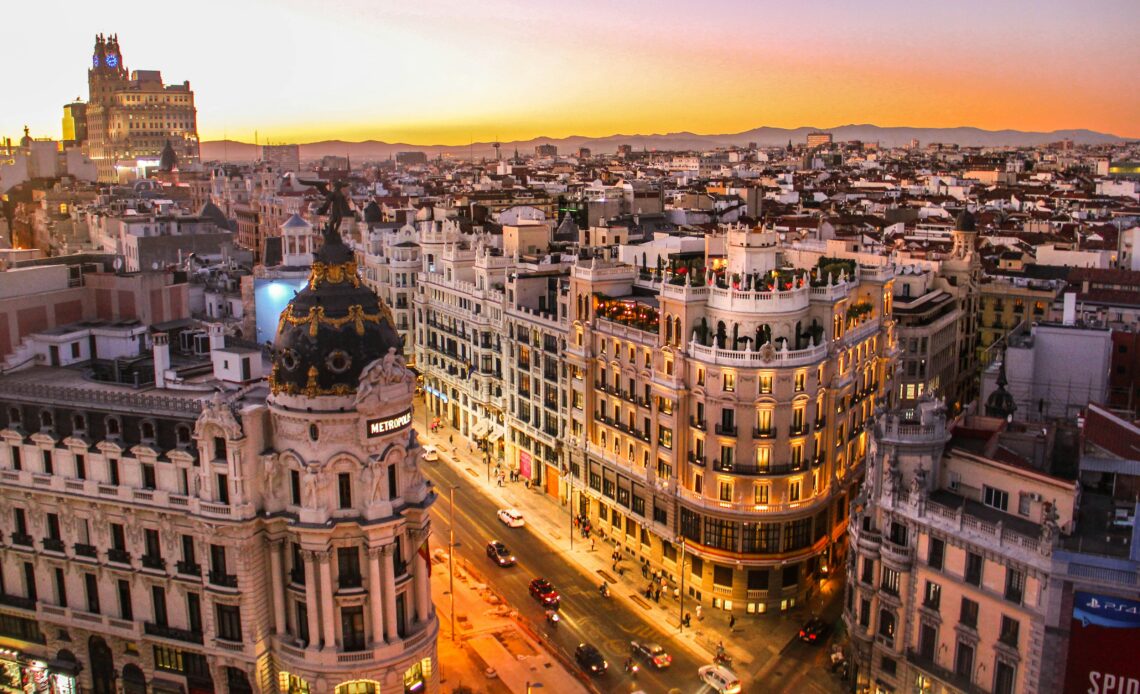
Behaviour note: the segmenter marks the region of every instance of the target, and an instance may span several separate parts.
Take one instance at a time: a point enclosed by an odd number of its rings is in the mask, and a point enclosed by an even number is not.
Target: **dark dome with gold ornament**
[[[361,283],[353,253],[344,243],[337,230],[331,222],[324,232],[325,242],[315,254],[307,285],[293,299],[281,314],[276,335],[270,384],[273,393],[305,395],[311,397],[326,395],[349,395],[355,393],[363,369],[393,348],[402,353],[403,339],[394,326],[390,310],[371,289]]]

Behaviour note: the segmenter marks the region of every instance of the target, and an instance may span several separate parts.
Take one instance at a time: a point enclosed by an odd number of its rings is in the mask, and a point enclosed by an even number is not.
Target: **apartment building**
[[[357,278],[352,253],[336,236],[318,251],[308,282],[281,313],[269,380],[262,380],[259,351],[225,346],[219,325],[211,330],[208,362],[172,349],[170,335],[137,326],[104,329],[62,345],[60,365],[6,369],[0,387],[0,667],[36,683],[37,690],[59,692],[221,692],[374,694],[381,691],[439,691],[438,628],[429,586],[428,513],[435,496],[417,468],[422,451],[411,428],[415,376],[399,357],[400,339],[384,305]],[[139,355],[140,341],[154,344],[150,355]]]
[[[1006,694],[1057,691],[1055,664],[1042,655],[1063,652],[1056,607],[1060,583],[1052,580],[1054,548],[1076,528],[1079,488],[1075,481],[1048,474],[1049,437],[1038,430],[1008,430],[1003,417],[968,417],[956,424],[949,424],[943,404],[924,396],[913,409],[888,412],[875,424],[865,483],[852,508],[847,590],[844,619],[850,634],[857,690],[872,692],[988,692]]]
[[[1028,326],[1036,322],[1043,322],[1050,319],[1050,310],[1061,288],[1051,281],[1019,280],[1001,276],[997,276],[981,283],[978,288],[980,312],[978,330],[979,335],[978,346],[980,354],[988,354],[988,348],[1001,341],[1020,325]],[[988,364],[988,359],[980,357],[983,368]]]
[[[963,310],[954,295],[942,288],[934,269],[907,264],[896,273],[894,307],[900,351],[900,355],[895,384],[899,405],[909,406],[926,393],[941,393],[957,382],[958,358],[958,332]]]
[[[570,376],[570,471],[574,507],[621,544],[627,554],[660,569],[691,598],[714,608],[753,613],[787,609],[802,601],[842,553],[849,490],[861,477],[866,444],[864,430],[876,398],[888,397],[896,358],[891,267],[863,268],[853,261],[830,262],[811,269],[783,266],[776,232],[736,225],[708,243],[711,248],[724,247],[724,255],[709,253],[698,268],[683,266],[642,279],[636,267],[598,258],[579,261],[570,274],[571,321],[566,354]]]

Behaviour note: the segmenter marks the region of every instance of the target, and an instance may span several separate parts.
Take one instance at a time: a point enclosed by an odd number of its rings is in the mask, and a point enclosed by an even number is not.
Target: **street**
[[[496,511],[511,504],[495,498],[529,500],[531,493],[522,486],[489,487],[484,480],[484,466],[469,455],[451,455],[451,447],[441,442],[441,460],[422,466],[440,496],[433,508],[433,547],[446,548],[448,540],[449,492],[455,486],[455,527],[456,556],[485,578],[486,582],[513,607],[541,640],[560,652],[569,669],[578,670],[572,655],[579,642],[595,644],[609,663],[608,674],[590,679],[599,692],[710,692],[710,688],[700,681],[696,670],[712,658],[697,654],[690,644],[672,636],[675,625],[668,625],[661,607],[645,601],[629,581],[623,579],[610,585],[611,597],[602,599],[598,590],[603,576],[587,572],[578,556],[569,557],[569,521],[563,510],[542,499],[517,504],[525,515],[539,513],[565,523],[565,530],[549,530],[550,523],[531,524],[532,515],[524,528],[509,528],[497,518]],[[802,610],[781,615],[742,618],[729,639],[751,656],[730,666],[744,681],[744,692],[841,692],[841,681],[828,670],[829,641],[816,645],[805,644],[793,637],[807,616]],[[647,669],[644,662],[635,682],[622,668],[632,639],[660,643],[673,657],[672,666],[662,671]],[[542,609],[528,592],[528,583],[535,577],[547,578],[562,596],[562,622],[554,628],[547,624]],[[496,539],[506,543],[519,562],[513,567],[500,568],[485,555],[486,542]],[[835,590],[822,607],[823,616],[834,624],[841,610],[840,591]],[[699,627],[694,619],[694,630],[704,629],[703,644],[716,637],[717,628],[711,623]],[[603,556],[596,562],[606,566],[610,545],[598,541],[595,552]],[[449,619],[447,603],[437,604],[441,621]],[[587,545],[576,538],[573,551],[577,556]],[[544,534],[535,533],[534,524],[543,527]]]

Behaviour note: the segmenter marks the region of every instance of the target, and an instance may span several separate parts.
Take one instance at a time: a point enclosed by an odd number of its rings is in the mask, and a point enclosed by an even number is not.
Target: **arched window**
[[[106,420],[106,428],[108,436],[119,436],[121,432],[121,427],[119,419],[115,416],[109,416]]]
[[[674,344],[679,347],[682,344],[684,336],[682,334],[681,318],[675,316],[674,321],[674,337],[675,341]]]
[[[54,418],[50,411],[45,410],[40,412],[41,428],[49,428],[53,426]]]

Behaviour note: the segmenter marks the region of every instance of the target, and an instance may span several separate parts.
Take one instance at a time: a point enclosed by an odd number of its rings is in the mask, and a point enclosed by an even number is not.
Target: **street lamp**
[[[533,683],[528,680],[526,683],[526,694],[531,694],[532,689],[543,688],[543,684],[540,682],[533,682]]]
[[[682,632],[684,627],[684,601],[685,593],[684,589],[685,569],[685,560],[686,548],[685,539],[683,536],[680,543],[681,545],[681,554],[679,566],[680,575],[679,602],[679,632]]]

